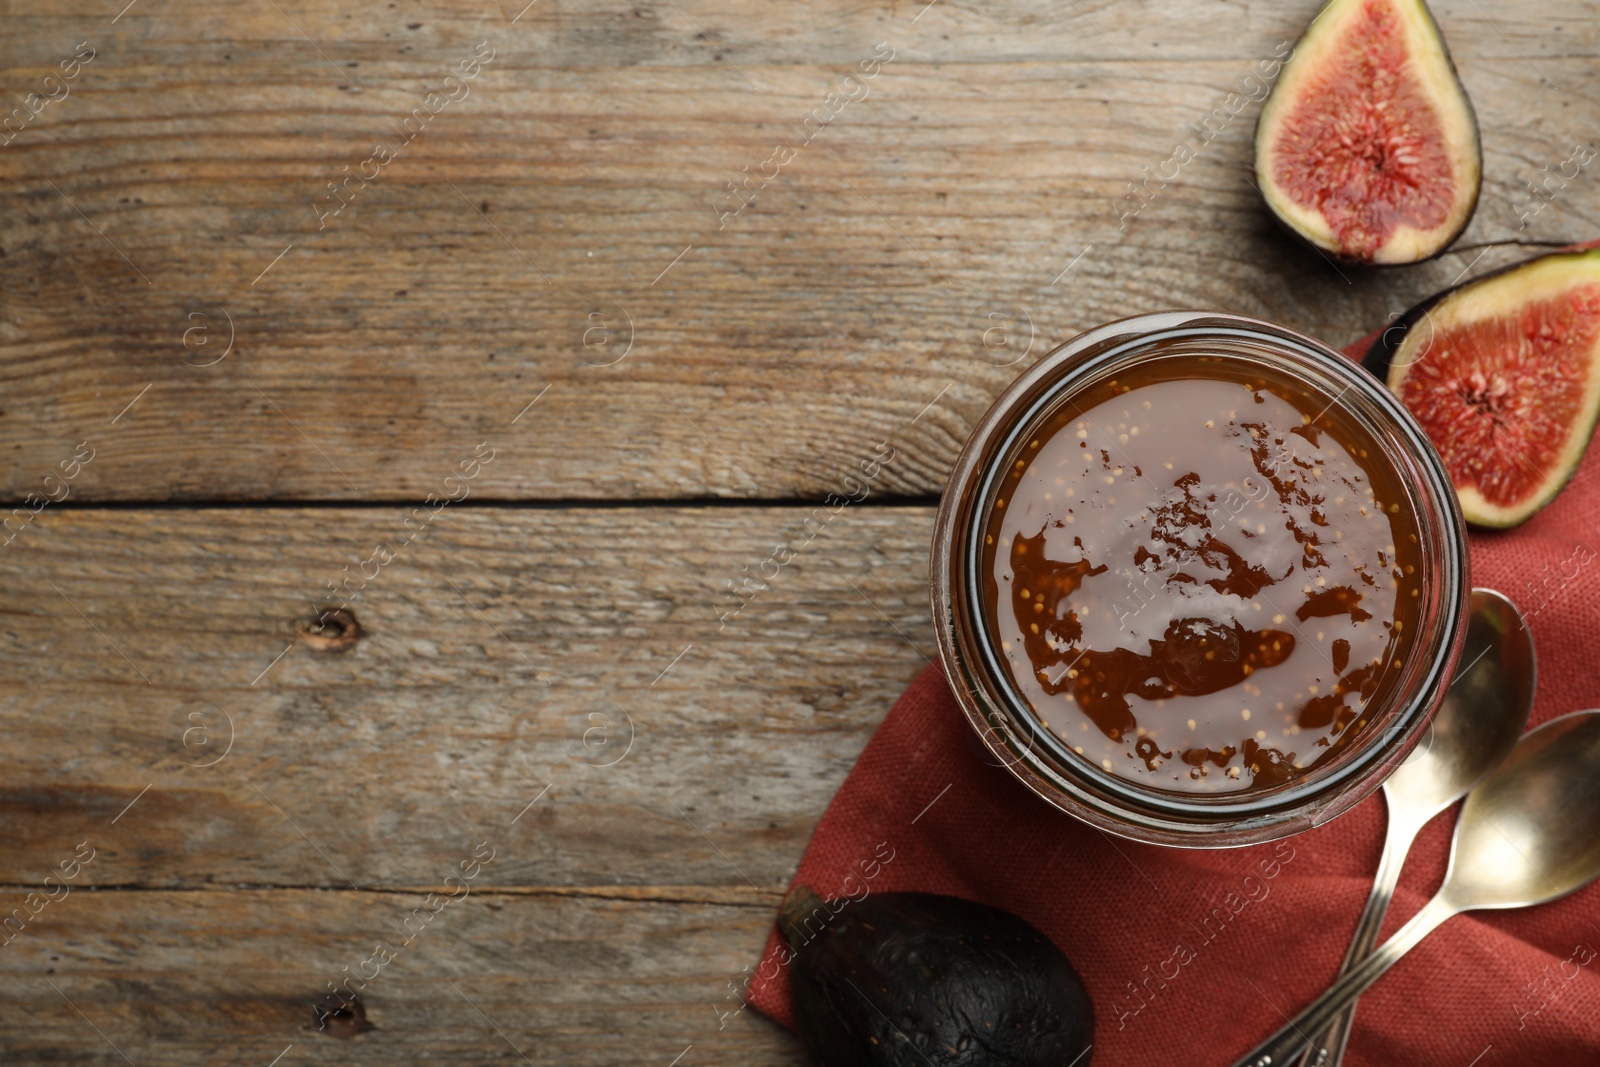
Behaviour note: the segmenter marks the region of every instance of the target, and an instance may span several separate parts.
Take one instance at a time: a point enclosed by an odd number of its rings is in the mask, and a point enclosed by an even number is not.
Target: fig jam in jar
[[[1014,383],[984,419],[961,457],[944,499],[935,544],[935,615],[946,672],[968,717],[992,752],[1037,793],[1102,828],[1141,840],[1196,846],[1244,844],[1284,836],[1332,818],[1375,790],[1417,741],[1441,699],[1463,636],[1468,589],[1464,538],[1452,488],[1436,456],[1403,408],[1355,364],[1317,343],[1269,324],[1222,315],[1168,314],[1118,322],[1067,343]]]

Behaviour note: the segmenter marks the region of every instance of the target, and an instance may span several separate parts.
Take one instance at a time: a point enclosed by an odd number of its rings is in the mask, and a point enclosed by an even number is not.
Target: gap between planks
[[[510,897],[556,897],[633,902],[770,909],[782,901],[786,886],[754,887],[669,886],[486,886],[473,889],[471,896]],[[431,893],[446,895],[453,891],[446,886],[381,886],[348,888],[343,886],[270,883],[238,883],[240,884],[179,886],[171,885],[113,884],[78,887],[80,892],[185,894],[210,893],[310,893],[348,895],[426,896]],[[13,883],[0,883],[0,893],[16,893],[37,890],[36,886]]]
[[[664,497],[630,498],[497,499],[467,500],[451,504],[451,510],[525,510],[568,511],[637,508],[674,509],[805,509],[827,506],[824,499],[736,497]],[[228,511],[270,510],[372,510],[421,506],[419,501],[411,498],[333,499],[284,499],[221,499],[65,502],[50,505],[52,511],[102,512],[223,510]],[[941,498],[934,494],[883,495],[850,502],[850,508],[938,508]]]

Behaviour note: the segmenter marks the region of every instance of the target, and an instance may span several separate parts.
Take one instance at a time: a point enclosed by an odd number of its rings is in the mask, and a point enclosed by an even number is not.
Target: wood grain
[[[345,653],[317,652],[296,635],[320,583],[396,537],[399,508],[46,511],[0,558],[0,654],[6,681],[0,716],[0,904],[22,910],[81,841],[96,850],[64,899],[47,905],[0,952],[0,1047],[7,1062],[151,1063],[197,1064],[246,1055],[264,1064],[291,1043],[296,1063],[524,1063],[583,1064],[669,1062],[692,1043],[694,1063],[796,1063],[794,1041],[752,1011],[723,1020],[812,828],[877,721],[924,660],[907,635],[926,648],[928,508],[846,508],[720,630],[718,588],[792,533],[805,508],[445,509],[350,602],[364,635]],[[481,841],[496,851],[462,903],[450,905],[362,997],[377,1030],[340,1042],[310,1027],[312,998],[437,890]]]
[[[425,902],[421,894],[346,891],[72,892],[0,952],[0,1045],[8,1063],[144,1064],[235,1063],[265,1066],[281,1053],[289,1064],[668,1064],[691,1047],[682,1064],[787,1065],[798,1062],[798,1041],[751,1009],[737,1014],[730,992],[764,943],[777,895],[745,889],[736,903],[654,902],[479,890],[441,909],[407,946],[394,930]],[[395,955],[359,993],[371,1030],[349,1039],[318,1029],[314,1005],[329,983],[357,971],[382,941]]]
[[[1521,254],[1476,248],[1484,241],[1593,237],[1600,187],[1582,173],[1522,230],[1528,182],[1598,135],[1588,114],[1600,37],[1592,3],[1435,5],[1482,121],[1488,184],[1460,250],[1414,269],[1353,275],[1293,246],[1269,224],[1248,181],[1251,103],[1124,229],[1117,201],[1245,81],[1255,63],[1295,36],[1317,5],[952,3],[793,9],[728,0],[706,4],[535,5],[524,14],[418,5],[359,11],[312,3],[227,12],[197,2],[141,3],[115,24],[87,3],[49,16],[17,9],[3,45],[9,91],[23,95],[80,39],[100,48],[72,89],[1,151],[0,449],[6,498],[19,500],[84,439],[99,451],[72,488],[78,500],[420,500],[473,444],[492,440],[505,457],[475,489],[480,499],[819,498],[886,436],[902,449],[880,491],[935,493],[968,428],[1016,370],[1077,330],[1123,315],[1175,306],[1213,307],[1270,317],[1342,345],[1454,279]],[[313,203],[347,164],[356,168],[482,39],[497,58],[322,230]],[[881,41],[896,55],[736,219],[719,218],[723,184],[760,165]]]
[[[85,876],[100,886],[437,886],[477,840],[519,842],[483,876],[493,886],[684,885],[777,889],[786,884],[813,825],[888,705],[931,655],[926,579],[929,508],[845,508],[807,545],[792,532],[802,508],[444,510],[410,546],[399,547],[397,508],[47,512],[0,557],[0,581],[9,592],[0,623],[6,690],[0,709],[0,883],[33,885],[86,838],[101,852]],[[296,636],[323,584],[381,544],[398,552],[350,602],[365,634],[347,653],[317,653]],[[787,538],[799,554],[737,613],[722,621],[725,585]]]
[[[1128,187],[1168,158],[1318,6],[1118,0],[786,5],[747,0],[337,4],[0,0],[0,112],[20,106],[82,41],[96,57],[0,151],[0,495],[9,510],[87,447],[64,503],[12,513],[0,558],[0,905],[22,909],[81,841],[97,849],[72,886],[0,947],[0,1062],[133,1063],[798,1064],[797,1043],[751,1011],[721,1023],[814,825],[878,721],[926,660],[928,506],[971,425],[1012,375],[1075,331],[1124,315],[1186,305],[1263,315],[1342,345],[1451,281],[1527,253],[1484,243],[1589,238],[1600,223],[1600,190],[1583,172],[1534,216],[1527,186],[1600,134],[1592,114],[1600,25],[1590,1],[1443,0],[1434,4],[1484,128],[1485,194],[1459,249],[1411,270],[1343,274],[1272,229],[1249,183],[1252,102],[1124,227]],[[496,858],[362,996],[375,1029],[345,1041],[314,1029],[310,1001],[437,890],[482,841]],[[334,216],[327,185],[367,159],[483,40],[495,58]],[[346,652],[319,650],[303,631],[341,581],[363,633]],[[813,138],[795,132],[882,41],[895,55]],[[895,447],[863,506],[815,511],[884,441]],[[724,185],[802,140],[793,160],[734,217]],[[805,545],[737,611],[727,590],[797,539]],[[423,501],[465,493],[431,518]]]

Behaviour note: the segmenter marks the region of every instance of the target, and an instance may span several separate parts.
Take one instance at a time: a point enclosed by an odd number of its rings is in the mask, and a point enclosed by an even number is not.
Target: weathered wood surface
[[[37,926],[0,950],[0,1044],[7,1064],[237,1064],[264,1067],[286,1051],[279,1065],[499,1064],[667,1064],[790,1065],[799,1062],[798,1041],[751,1010],[737,1014],[729,989],[766,935],[778,895],[745,889],[727,903],[648,901],[481,890],[442,908],[405,949],[392,929],[425,904],[423,894],[290,890],[148,893],[75,891],[38,917]],[[345,1040],[317,1029],[314,1003],[327,984],[357,970],[380,939],[397,953],[360,994],[372,1030]]]
[[[1208,135],[1198,125],[1311,17],[1316,5],[1021,0],[812,6],[726,1],[484,5],[78,0],[44,6],[0,1],[3,117],[87,41],[96,56],[0,150],[0,490],[8,509],[70,466],[67,503],[43,508],[0,553],[0,902],[15,909],[85,840],[98,850],[71,890],[0,949],[0,1063],[330,1063],[797,1064],[796,1043],[750,1011],[718,1027],[816,819],[889,704],[930,653],[925,586],[931,509],[876,504],[936,492],[968,428],[1017,369],[1081,328],[1143,310],[1196,305],[1263,315],[1343,344],[1456,278],[1522,254],[1484,242],[1583,239],[1600,230],[1600,190],[1587,170],[1536,201],[1527,189],[1600,134],[1592,114],[1600,27],[1595,3],[1446,0],[1434,4],[1483,125],[1487,186],[1460,250],[1412,270],[1343,275],[1273,230],[1247,181],[1253,102]],[[310,1000],[415,908],[483,840],[497,851],[472,886],[362,994],[376,1029],[349,1041],[313,1030]],[[296,631],[429,494],[454,495],[466,490],[353,597],[364,636],[347,652],[320,651]],[[887,441],[896,458],[735,617],[724,591],[771,551],[820,499]],[[483,40],[495,58],[334,216],[327,183],[359,167]],[[735,218],[723,185],[758,169],[883,41],[895,54]],[[1200,151],[1125,227],[1120,200],[1183,143]],[[740,497],[751,507],[483,507],[484,501],[665,502]],[[450,484],[483,445],[495,458]],[[367,505],[270,508],[275,500]]]
[[[394,887],[438,884],[477,839],[498,840],[535,796],[550,791],[516,823],[523,840],[483,874],[494,885],[783,886],[814,821],[889,704],[931,653],[926,582],[930,509],[846,508],[736,615],[720,623],[723,584],[784,540],[805,509],[444,510],[412,545],[398,548],[396,508],[47,513],[0,557],[8,690],[0,715],[0,811],[5,828],[0,881],[24,884],[40,876],[87,833],[103,853],[92,869],[97,884],[147,886],[261,885]],[[400,551],[351,602],[365,635],[347,652],[317,652],[296,636],[320,584],[383,542]],[[112,829],[109,822],[149,784],[150,790]]]
[[[0,153],[0,448],[6,497],[21,498],[83,439],[100,449],[72,492],[96,500],[420,499],[473,443],[502,439],[506,455],[477,492],[505,499],[819,497],[884,436],[896,434],[905,457],[885,474],[885,491],[934,493],[968,428],[1016,368],[1080,329],[1123,315],[1178,305],[1265,315],[1342,345],[1460,275],[1516,255],[1474,248],[1485,241],[1593,237],[1600,224],[1600,186],[1582,172],[1521,230],[1529,183],[1599,136],[1591,112],[1600,23],[1588,1],[1445,0],[1435,5],[1483,124],[1487,185],[1461,250],[1412,270],[1343,274],[1274,231],[1247,180],[1253,102],[1204,142],[1197,126],[1310,18],[1317,5],[1125,2],[793,6],[745,2],[593,4],[402,5],[269,4],[238,9],[192,0],[142,0],[118,20],[88,0],[49,10],[9,4],[3,55],[8,93],[20,101],[81,40],[97,58]],[[496,56],[337,216],[319,221],[316,199],[384,142],[481,40]],[[895,53],[736,219],[719,217],[723,184],[761,165],[881,42]],[[1200,154],[1123,229],[1117,202],[1183,142]],[[116,426],[109,420],[150,386]]]
[[[808,508],[445,509],[351,601],[364,635],[347,652],[318,651],[296,634],[321,583],[396,538],[399,508],[47,511],[0,555],[0,661],[6,665],[0,719],[0,904],[17,908],[85,840],[97,851],[66,898],[47,906],[0,954],[0,1047],[7,1062],[122,1062],[45,981],[52,980],[136,1063],[208,1063],[224,1051],[267,1061],[291,1042],[314,1063],[521,1062],[442,980],[451,976],[535,1063],[666,1063],[693,1042],[693,1063],[793,1063],[790,1039],[751,1012],[719,1027],[743,967],[754,960],[811,828],[884,711],[930,654],[925,576],[931,509],[848,506],[731,619],[719,589],[792,532]],[[452,905],[365,997],[378,1031],[346,1043],[307,1030],[312,995],[358,960],[485,840],[496,852],[461,905]]]

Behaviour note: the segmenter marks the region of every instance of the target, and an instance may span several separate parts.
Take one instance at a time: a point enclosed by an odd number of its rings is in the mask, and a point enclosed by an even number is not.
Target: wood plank
[[[691,1047],[681,1064],[785,1065],[801,1063],[796,1039],[751,1010],[721,1018],[735,1006],[729,990],[763,946],[777,897],[745,889],[738,904],[671,903],[474,891],[442,907],[418,894],[290,890],[69,893],[0,951],[0,1046],[8,1063],[143,1064],[268,1063],[284,1052],[282,1064],[652,1064],[664,1067]],[[350,1039],[317,1029],[312,1005],[328,984],[360,971],[381,940],[394,956],[359,993],[371,1030]],[[414,917],[410,945],[393,929],[428,907],[440,907],[424,926]]]
[[[0,334],[0,496],[18,501],[85,440],[97,450],[70,489],[81,500],[421,500],[481,440],[500,450],[472,491],[481,499],[819,498],[888,436],[901,448],[876,492],[935,493],[968,428],[1016,369],[1080,329],[1123,315],[1179,305],[1257,313],[1343,344],[1457,277],[1519,254],[1474,248],[1485,241],[1592,237],[1600,214],[1600,186],[1580,174],[1523,230],[1529,183],[1595,136],[1581,102],[1594,95],[1600,23],[1589,0],[1527,7],[1465,0],[1436,5],[1483,125],[1488,184],[1461,250],[1413,270],[1343,274],[1273,230],[1246,179],[1255,104],[1243,109],[1138,216],[1119,229],[1119,199],[1194,131],[1317,6],[1017,3],[979,12],[952,3],[776,9],[755,3],[536,5],[521,21],[424,4],[355,13],[309,4],[239,13],[192,2],[137,6],[116,25],[87,3],[48,18],[21,11],[3,47],[11,92],[23,95],[79,39],[101,49],[73,86],[0,153],[0,292],[7,294]],[[358,165],[481,39],[498,49],[462,101],[450,105],[321,231],[313,202],[345,165]],[[756,167],[880,40],[896,56],[736,219],[718,219],[722,184]],[[1009,344],[986,349],[986,331],[1010,321]]]
[[[99,851],[84,884],[149,887],[305,886],[350,889],[438,886],[477,840],[509,842],[484,879],[489,886],[694,886],[775,891],[787,883],[813,825],[887,707],[931,655],[926,580],[931,508],[852,507],[812,516],[823,531],[808,542],[795,529],[811,508],[446,508],[407,546],[397,531],[403,512],[390,508],[100,510],[69,507],[44,514],[0,556],[0,737],[0,884],[35,885],[83,840]],[[317,652],[295,632],[326,600],[322,583],[361,571],[380,543],[395,554],[350,601],[365,634],[348,652]],[[725,583],[756,571],[781,540],[798,553],[734,616]]]

